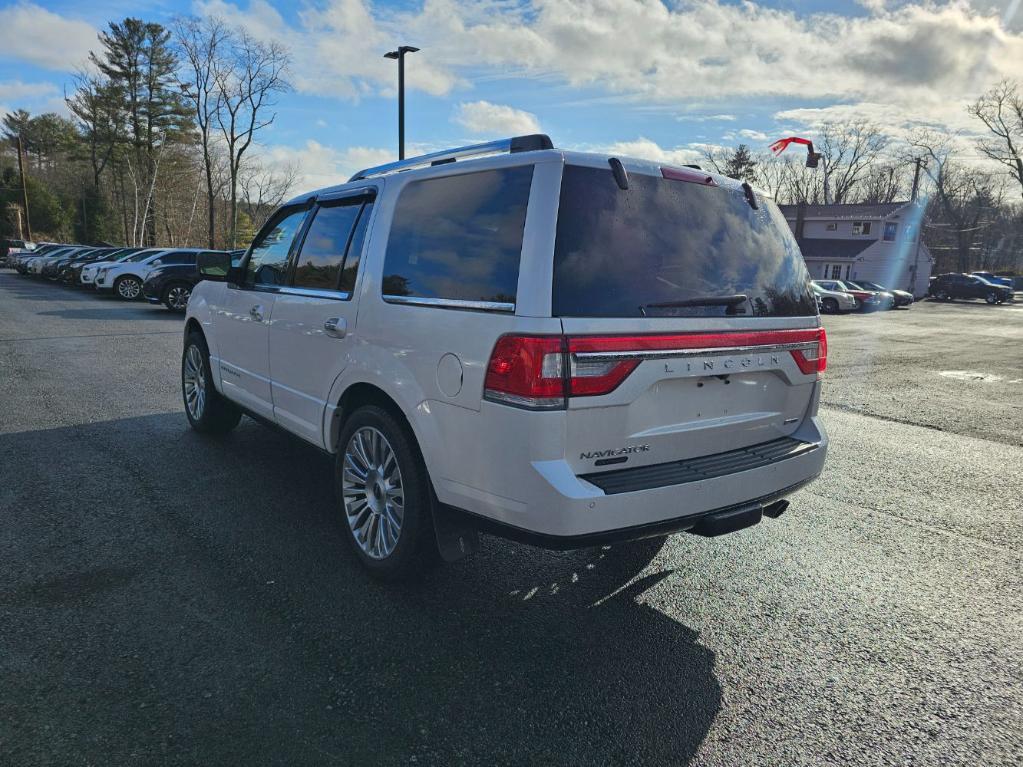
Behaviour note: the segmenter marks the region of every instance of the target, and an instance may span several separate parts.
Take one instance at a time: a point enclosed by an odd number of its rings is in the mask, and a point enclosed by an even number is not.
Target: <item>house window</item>
[[[871,223],[867,221],[854,221],[852,224],[852,235],[870,235]]]
[[[833,265],[832,268],[831,279],[841,279],[841,265]]]
[[[891,242],[896,240],[897,222],[885,222],[883,237],[884,241]]]
[[[850,265],[846,265],[845,270],[845,278],[847,281],[850,277]]]
[[[826,223],[826,230],[829,231],[837,231],[837,224],[836,222]]]

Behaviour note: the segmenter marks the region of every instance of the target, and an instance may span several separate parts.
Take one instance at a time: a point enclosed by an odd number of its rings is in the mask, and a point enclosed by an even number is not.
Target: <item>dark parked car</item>
[[[895,307],[906,306],[912,305],[914,301],[914,297],[911,292],[885,287],[873,282],[860,280],[851,281],[847,281],[849,285],[860,288],[864,290],[890,293],[893,297]]]
[[[155,269],[147,275],[141,291],[148,302],[155,304],[163,303],[169,310],[176,312],[185,312],[192,289],[202,278],[197,269],[196,262],[193,257],[189,263],[175,264],[166,264]],[[237,255],[232,253],[232,264],[238,266],[244,251],[239,251]],[[206,254],[219,251],[202,251]]]
[[[993,284],[1006,286],[1013,290],[1014,287],[1014,278],[995,275],[991,272],[977,271],[971,273],[971,276],[979,277]]]
[[[1001,303],[1012,299],[1013,292],[1011,288],[991,283],[979,277],[962,273],[950,273],[937,276],[931,283],[929,290],[930,295],[939,300],[964,299],[983,299],[989,304]]]
[[[107,247],[96,247],[83,249],[47,263],[43,268],[41,272],[42,276],[55,280],[60,279],[63,271],[70,263],[89,257],[98,252],[112,253],[117,248]]]

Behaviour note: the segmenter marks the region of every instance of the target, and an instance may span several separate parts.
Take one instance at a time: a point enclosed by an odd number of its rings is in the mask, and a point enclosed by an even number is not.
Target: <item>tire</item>
[[[242,415],[240,410],[216,391],[210,368],[208,347],[202,335],[193,331],[187,335],[182,358],[182,393],[186,416],[192,428],[201,433],[210,434],[225,434],[237,426]]]
[[[994,292],[988,292],[985,296],[985,300],[989,305],[993,305],[998,303],[999,299],[998,295]]]
[[[428,476],[413,435],[395,416],[378,406],[368,405],[357,409],[347,419],[341,431],[335,463],[335,481],[345,537],[361,563],[374,578],[390,582],[406,580],[421,574],[439,561],[432,514],[433,496]]]
[[[935,298],[940,301],[945,301],[949,300],[949,296],[946,290],[940,290],[935,294]]]
[[[127,275],[117,279],[114,285],[114,291],[118,297],[124,300],[136,300],[141,296],[142,288],[141,280],[131,275]]]
[[[839,307],[837,301],[832,298],[824,298],[822,301],[822,312],[829,314],[839,314]]]
[[[191,293],[191,287],[184,283],[177,283],[169,286],[164,290],[162,300],[167,309],[171,311],[180,313],[186,310],[189,297]]]

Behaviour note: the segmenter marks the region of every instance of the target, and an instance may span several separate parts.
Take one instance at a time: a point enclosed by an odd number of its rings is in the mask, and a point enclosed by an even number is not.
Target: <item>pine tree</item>
[[[136,239],[148,244],[156,243],[156,202],[153,198],[162,147],[169,143],[188,140],[191,126],[188,107],[176,78],[177,60],[169,42],[171,33],[161,25],[128,17],[122,23],[110,22],[109,31],[100,33],[101,54],[89,54],[92,61],[109,83],[109,95],[121,104],[130,145],[129,174],[134,183],[134,197],[141,202],[137,204]]]
[[[757,161],[753,159],[748,146],[740,143],[733,153],[727,158],[724,169],[724,174],[735,179],[752,183],[756,182],[757,176],[756,169]]]

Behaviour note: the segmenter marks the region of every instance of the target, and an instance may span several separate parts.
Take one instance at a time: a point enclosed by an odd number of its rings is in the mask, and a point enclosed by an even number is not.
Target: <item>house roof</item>
[[[802,238],[797,240],[804,258],[821,259],[849,259],[854,258],[872,245],[876,240],[817,238]]]
[[[848,204],[806,205],[805,219],[874,219],[885,218],[911,203],[907,201],[880,204]],[[798,205],[781,205],[780,208],[787,219],[793,219],[797,218]]]

